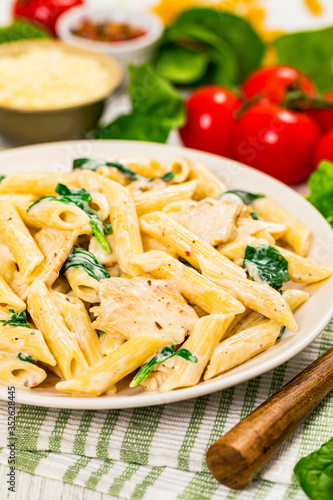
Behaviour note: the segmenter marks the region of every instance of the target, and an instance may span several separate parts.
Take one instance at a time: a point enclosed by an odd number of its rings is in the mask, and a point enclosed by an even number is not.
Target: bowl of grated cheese
[[[14,144],[29,144],[79,138],[95,128],[103,112],[106,100],[120,84],[123,78],[123,72],[118,62],[110,56],[71,46],[57,40],[31,40],[7,43],[0,46],[0,134]]]

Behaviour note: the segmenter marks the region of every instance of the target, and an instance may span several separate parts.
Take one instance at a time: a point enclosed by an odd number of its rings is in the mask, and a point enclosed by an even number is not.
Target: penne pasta
[[[81,267],[70,267],[65,273],[65,277],[66,277],[71,288],[78,297],[86,302],[91,303],[96,303],[100,301],[99,296],[99,292],[100,282],[88,275],[86,271]]]
[[[50,172],[19,172],[8,176],[3,179],[0,184],[0,195],[5,194],[11,194],[15,193],[20,194],[33,195],[36,199],[48,195],[55,193],[55,189],[58,183],[61,183],[73,188],[77,187],[76,176],[72,173]]]
[[[159,349],[165,345],[171,344],[171,340],[164,338],[147,335],[132,338],[120,346],[113,352],[103,358],[76,377],[71,380],[64,382],[59,382],[56,386],[57,389],[65,392],[74,393],[80,392],[91,394],[97,396],[103,393],[124,377],[133,371],[141,365]]]
[[[184,183],[188,178],[190,174],[191,168],[191,163],[187,160],[186,159],[181,157],[177,157],[169,162],[167,165],[166,170],[174,173],[175,176],[172,180],[173,183]]]
[[[0,353],[0,380],[8,386],[14,386],[22,388],[32,388],[37,386],[45,380],[47,375],[43,369],[30,362],[22,361],[12,354],[4,353]]]
[[[28,297],[28,308],[33,320],[37,327],[42,333],[51,352],[54,357],[61,372],[66,380],[70,379],[77,374],[89,366],[81,350],[75,337],[67,327],[56,306],[51,294],[43,282],[36,280],[31,286]]]
[[[44,260],[44,256],[19,215],[14,205],[0,200],[0,232],[14,257],[20,271],[23,283],[29,283],[31,280],[31,275],[35,268]]]
[[[224,183],[212,172],[203,164],[198,162],[191,164],[191,170],[190,174],[189,179],[196,179],[198,182],[196,190],[193,198],[200,200],[207,197],[218,199],[227,189]]]
[[[56,201],[52,201],[45,199],[31,207],[29,211],[23,208],[19,209],[19,213],[26,225],[38,228],[62,230],[77,230],[82,231],[83,227],[87,229],[88,234],[91,234],[91,228],[89,225],[89,219],[86,213],[77,206]]]
[[[192,180],[183,184],[179,184],[156,190],[145,192],[134,197],[136,210],[139,216],[143,215],[147,213],[162,210],[164,207],[172,202],[191,199],[194,194],[197,184],[196,180]]]
[[[21,353],[27,354],[36,360],[54,366],[56,362],[49,349],[45,341],[41,332],[35,329],[17,326],[13,326],[0,324],[0,351],[11,353],[17,355]]]
[[[264,220],[280,223],[285,225],[287,229],[286,233],[281,238],[292,247],[296,253],[302,256],[306,256],[309,250],[311,239],[311,235],[309,229],[275,202],[267,196],[254,201],[252,205],[254,209],[259,213],[260,217]]]

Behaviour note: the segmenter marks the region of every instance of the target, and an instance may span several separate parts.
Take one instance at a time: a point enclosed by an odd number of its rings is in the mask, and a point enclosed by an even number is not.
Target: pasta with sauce
[[[298,331],[293,311],[309,299],[309,293],[289,283],[305,284],[319,282],[332,276],[333,270],[310,260],[306,257],[312,237],[307,228],[264,194],[228,189],[204,164],[194,164],[183,158],[176,158],[165,166],[148,158],[99,159],[79,158],[74,161],[72,172],[64,174],[24,173],[29,185],[19,181],[20,174],[9,175],[0,181],[0,330],[0,379],[3,383],[42,390],[51,380],[57,390],[75,395],[86,394],[97,396],[116,392],[118,382],[132,373],[131,387],[141,386],[143,390],[168,391],[192,386],[217,376],[255,356],[279,341],[285,327]]]

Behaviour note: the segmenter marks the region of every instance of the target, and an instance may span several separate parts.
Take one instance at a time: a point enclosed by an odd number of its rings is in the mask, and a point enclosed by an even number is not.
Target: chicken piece
[[[113,334],[121,334],[127,339],[141,335],[162,336],[174,340],[177,344],[182,342],[186,336],[191,332],[198,318],[196,312],[188,304],[172,283],[162,280],[139,277],[131,279],[115,278],[105,279],[101,281],[99,294],[101,301],[100,305],[90,310],[98,317],[93,324],[94,328]]]
[[[237,218],[240,214],[242,209],[241,205],[235,202],[228,200],[221,201],[207,198],[199,202],[184,208],[177,212],[169,212],[168,215],[202,239],[214,246],[227,242],[234,238],[237,234],[236,223]]]

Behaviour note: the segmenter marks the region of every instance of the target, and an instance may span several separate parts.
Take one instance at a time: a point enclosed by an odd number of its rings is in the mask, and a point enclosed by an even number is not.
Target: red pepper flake
[[[190,256],[190,251],[185,251],[186,256]]]

